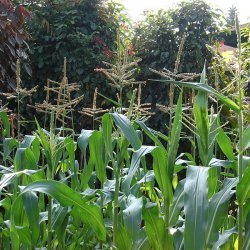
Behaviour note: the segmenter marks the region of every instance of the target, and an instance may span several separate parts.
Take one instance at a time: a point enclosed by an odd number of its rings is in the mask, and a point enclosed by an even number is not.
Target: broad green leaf
[[[93,133],[95,131],[91,130],[82,130],[80,135],[77,140],[77,142],[83,154],[87,153],[86,152],[87,147],[89,143],[89,139]]]
[[[155,144],[155,145],[160,147],[164,149],[165,149],[165,148],[160,141],[157,136],[153,131],[153,130],[147,127],[144,122],[140,121],[136,121],[136,125],[137,123],[144,132]]]
[[[246,199],[250,198],[250,169],[248,166],[245,171],[241,180],[238,184],[236,189],[236,193],[237,199],[238,200],[239,204],[243,204],[246,200]]]
[[[35,246],[37,242],[38,241],[40,232],[39,221],[39,215],[38,202],[38,198],[34,192],[27,192],[23,194],[23,202],[26,213],[26,215],[28,219],[30,228],[32,242]]]
[[[5,187],[13,183],[15,179],[22,175],[32,175],[37,173],[39,171],[37,170],[21,170],[23,171],[13,172],[15,173],[10,173],[2,175],[0,182],[0,191]]]
[[[218,169],[216,168],[210,167],[208,182],[208,199],[209,199],[217,192],[219,185],[218,173]]]
[[[250,125],[243,131],[242,140],[243,140],[242,143],[242,145],[243,143],[242,148],[243,146],[242,151],[244,151],[250,147]]]
[[[235,158],[233,150],[232,142],[231,141],[227,134],[225,133],[221,127],[219,119],[217,120],[218,124],[218,132],[216,138],[217,142],[219,145],[222,151],[226,156],[229,160],[234,160]]]
[[[146,155],[147,154],[151,153],[156,147],[154,146],[142,146],[140,149],[134,152],[132,158],[131,165],[129,169],[128,175],[126,176],[123,185],[124,183],[124,190],[127,195],[129,195],[130,191],[130,186],[132,179],[134,175],[138,169],[139,168],[142,157]]]
[[[64,141],[67,153],[68,153],[69,157],[70,164],[74,171],[75,165],[75,151],[76,149],[75,144],[72,138],[70,137],[66,137]]]
[[[166,230],[164,220],[159,215],[159,211],[157,206],[152,204],[148,205],[148,203],[143,210],[143,217],[145,222],[145,226],[149,241],[153,249],[162,250],[167,249],[171,249],[169,244],[169,243],[166,242]]]
[[[109,158],[110,160],[112,157],[113,152],[112,141],[112,130],[113,124],[112,120],[110,116],[110,114],[104,114],[102,118],[102,133],[105,147],[105,151]]]
[[[226,230],[221,234],[219,236],[219,238],[217,242],[213,245],[212,250],[216,250],[221,248],[220,247],[227,243],[232,235],[235,234],[237,234],[237,230],[235,227],[228,230]]]
[[[179,95],[179,96],[175,112],[175,117],[173,122],[171,131],[170,131],[168,147],[168,155],[167,164],[168,172],[168,176],[171,182],[172,182],[174,170],[175,163],[179,146],[180,135],[182,126],[182,91]]]
[[[167,168],[167,156],[165,150],[159,147],[157,147],[152,151],[153,161],[153,167],[155,175],[156,180],[164,196],[165,200],[165,202],[168,201],[170,205],[171,204],[173,199],[173,195],[172,186],[170,179],[168,175]]]
[[[230,200],[235,191],[231,190],[237,185],[238,179],[236,178],[232,178],[234,179],[226,179],[223,186],[221,190],[213,196],[209,202],[208,220],[206,234],[206,244],[211,247],[216,243],[219,238],[219,233],[220,229],[222,226],[224,221],[227,216],[228,206]]]
[[[125,227],[121,224],[119,224],[117,234],[117,245],[118,249],[123,250],[132,250],[132,238],[128,235],[129,231],[125,229]]]
[[[245,228],[245,234],[244,241],[243,250],[249,250],[250,248],[250,222],[249,224],[250,218],[250,213],[249,211],[246,219]]]
[[[184,203],[184,189],[185,179],[181,181],[180,181],[177,186],[174,194],[173,203],[170,208],[170,212],[169,223],[170,226],[174,226],[176,223],[180,214],[182,207],[183,209]]]
[[[52,220],[52,227],[55,231],[59,241],[62,242],[65,240],[66,229],[68,222],[69,212],[67,207],[63,207],[58,204],[56,208],[53,209]]]
[[[4,127],[4,131],[2,131],[3,133],[3,137],[10,137],[10,123],[6,112],[2,111],[0,113],[0,119],[2,120]]]
[[[23,140],[20,144],[20,148],[29,148],[32,144],[32,143],[36,138],[36,136],[30,135],[25,135]]]
[[[94,131],[90,138],[89,139],[89,145],[91,162],[94,166],[96,171],[97,178],[103,183],[105,182],[107,178],[106,171],[106,166],[105,162],[103,149],[104,149],[103,145],[102,136],[102,132],[98,131]]]
[[[19,146],[19,144],[17,140],[13,138],[5,138],[3,141],[3,160],[6,161],[8,159],[10,159],[10,155],[13,151],[13,150]]]
[[[71,137],[66,137],[64,141],[66,150],[69,156],[69,160],[72,172],[73,172],[72,180],[71,183],[71,187],[74,189],[76,189],[78,186],[77,171],[78,173],[77,165],[75,159],[75,153],[76,147],[75,143]]]
[[[141,146],[142,143],[141,142],[135,130],[131,124],[129,120],[126,116],[116,113],[111,113],[111,115],[116,124],[123,132],[126,138],[130,143],[135,150],[138,150]]]
[[[213,157],[214,157],[215,147],[216,138],[217,134],[218,122],[217,123],[218,115],[216,114],[209,116],[210,120],[209,125],[210,123],[209,128],[208,145],[208,161],[210,162]]]
[[[38,168],[36,159],[34,154],[30,148],[18,148],[15,155],[14,164],[14,168],[16,172],[25,169],[37,170]]]
[[[20,198],[27,192],[33,191],[43,193],[51,196],[59,202],[63,206],[75,206],[82,212],[79,216],[82,221],[93,228],[97,236],[100,240],[105,241],[106,237],[106,232],[100,208],[94,205],[90,205],[85,203],[82,199],[81,195],[66,185],[60,182],[52,180],[46,180],[42,181],[34,182],[22,190],[19,196],[17,197],[12,206],[12,211],[15,211],[17,205],[18,205]],[[11,229],[14,230],[15,222],[12,215],[11,219],[12,225]]]
[[[204,249],[206,237],[205,232],[206,232],[208,216],[208,210],[209,206],[208,199],[208,187],[209,167],[188,166],[187,170],[187,174],[186,181],[184,185],[184,206],[185,220],[184,243],[185,249]]]
[[[124,226],[130,239],[131,239],[135,242],[137,238],[137,236],[140,230],[142,217],[142,211],[143,201],[142,197],[138,198],[132,195],[129,195],[127,198],[127,204],[128,204],[127,208],[122,211]]]
[[[22,242],[23,244],[27,244],[28,246],[32,246],[32,242],[30,229],[29,228],[25,226],[26,227],[19,227],[16,229],[19,237],[21,243]]]
[[[219,99],[222,103],[226,104],[226,105],[237,113],[241,112],[240,111],[240,107],[233,101],[229,98],[225,96],[210,86],[204,83],[192,82],[185,82],[169,80],[156,80],[158,81],[167,84],[175,84],[184,87],[188,87],[193,89],[211,94],[212,94]]]
[[[202,162],[203,167],[204,166],[208,166],[208,164],[210,160],[208,157],[209,147],[209,142],[208,140],[210,127],[209,129],[208,108],[208,100],[207,93],[202,91],[198,91],[197,95],[195,97],[194,106],[193,110],[195,119],[196,129],[197,136],[196,137],[198,145],[199,152],[199,156]],[[205,84],[205,79],[206,75],[205,68],[204,69],[201,78],[201,83]]]
[[[184,229],[182,226],[181,228],[177,228],[176,232],[174,234],[174,249],[177,250],[183,250],[184,248]]]

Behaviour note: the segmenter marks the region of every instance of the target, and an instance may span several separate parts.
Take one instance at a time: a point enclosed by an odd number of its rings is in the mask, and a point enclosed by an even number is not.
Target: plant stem
[[[239,146],[238,165],[238,174],[239,182],[241,181],[243,174],[243,122],[242,101],[242,94],[241,73],[241,41],[239,23],[237,13],[235,18],[236,24],[236,28],[238,43],[238,74],[237,78],[238,82],[238,94],[240,110],[238,117],[239,129]],[[243,247],[244,222],[243,215],[243,204],[239,204],[238,211],[238,249],[241,250]]]
[[[165,214],[164,218],[167,234],[167,238],[169,234],[168,225],[169,227],[169,207],[170,205],[168,199],[165,199],[164,206]]]
[[[51,250],[52,249],[52,245],[51,247],[52,243],[52,199],[53,198],[49,197],[48,206],[48,250]]]
[[[117,166],[115,170],[115,181],[116,179],[115,186],[114,202],[113,217],[114,215],[113,222],[113,242],[116,247],[117,239],[118,221],[118,200],[119,196],[120,178],[120,169],[118,165]]]

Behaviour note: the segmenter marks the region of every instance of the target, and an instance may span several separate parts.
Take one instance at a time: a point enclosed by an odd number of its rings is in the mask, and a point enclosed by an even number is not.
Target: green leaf
[[[18,147],[19,145],[18,141],[16,139],[12,138],[5,138],[3,142],[3,160],[6,161],[8,159],[10,159],[10,156],[14,149]]]
[[[220,247],[227,243],[232,235],[235,234],[237,234],[237,230],[235,227],[228,230],[226,230],[221,234],[220,235],[218,241],[217,241],[215,245],[214,243],[212,250],[216,250],[221,248]]]
[[[175,116],[170,133],[168,147],[168,158],[167,162],[168,174],[170,181],[172,182],[174,170],[175,163],[177,155],[177,153],[179,145],[180,136],[182,125],[182,91],[179,96],[175,112]]]
[[[34,154],[30,148],[18,148],[16,152],[15,158],[14,161],[14,167],[15,171],[20,171],[24,169],[30,169],[34,170],[38,169],[37,162]]]
[[[249,250],[250,248],[250,222],[249,224],[250,218],[250,213],[249,211],[246,219],[245,228],[245,237],[244,241],[243,250]]]
[[[131,124],[129,120],[126,116],[116,113],[111,113],[111,115],[116,124],[123,132],[126,138],[130,143],[135,150],[137,150],[141,147],[141,143],[142,144],[138,135],[135,130]]]
[[[104,157],[102,136],[102,132],[98,131],[94,131],[89,140],[90,156],[91,159],[90,160],[93,165],[94,165],[98,179],[103,183],[106,181],[107,177],[106,170],[106,166]]]
[[[20,145],[20,148],[29,148],[32,144],[32,143],[36,138],[36,136],[30,135],[25,135],[23,140]]]
[[[212,94],[219,99],[222,103],[226,104],[226,105],[237,113],[241,112],[240,111],[240,107],[233,101],[229,98],[225,96],[210,86],[204,83],[192,82],[185,82],[169,80],[155,80],[153,81],[158,81],[167,84],[175,84],[184,87],[188,87],[193,89],[211,94]]]
[[[113,100],[98,92],[98,96],[99,95],[108,101],[112,103],[118,107],[121,107],[121,104]]]
[[[111,160],[113,152],[112,141],[112,130],[113,124],[112,120],[110,116],[110,114],[104,114],[102,118],[102,131],[105,148],[105,151],[107,155],[108,155]]]
[[[233,160],[235,159],[233,151],[232,143],[230,139],[227,134],[226,134],[222,128],[221,128],[219,119],[217,120],[218,124],[218,132],[216,138],[217,142],[219,145],[222,151],[226,156],[229,160]]]
[[[86,150],[89,143],[89,139],[93,133],[95,131],[93,130],[82,130],[80,135],[77,140],[77,142],[83,154],[86,154]]]
[[[166,148],[163,146],[161,142],[156,135],[153,130],[147,127],[144,122],[140,121],[136,121],[136,125],[137,123],[144,132],[155,144],[155,145],[160,147],[164,149]]]
[[[247,167],[245,171],[241,180],[238,184],[236,189],[236,193],[237,199],[239,203],[239,204],[243,204],[246,200],[246,199],[250,198],[250,167]]]
[[[209,202],[208,220],[206,234],[206,244],[211,247],[218,241],[220,228],[222,227],[224,221],[227,216],[228,206],[230,199],[235,192],[235,191],[231,190],[237,185],[238,179],[236,178],[232,178],[234,179],[226,179],[222,188],[220,192],[216,193],[211,199]]]
[[[3,111],[1,111],[0,114],[0,119],[2,120],[4,128],[4,131],[1,132],[3,132],[2,136],[5,137],[10,137],[10,124],[7,113]]]
[[[147,204],[143,210],[143,217],[145,221],[145,226],[149,241],[153,249],[154,249],[160,250],[169,249],[170,246],[165,242],[166,236],[166,230],[164,220],[158,215],[160,214],[157,206],[153,204]]]
[[[38,198],[34,192],[27,192],[23,194],[23,202],[25,209],[26,213],[29,223],[31,234],[32,242],[35,246],[37,242],[38,241],[40,232],[39,221],[39,215],[38,202]]]
[[[0,191],[5,187],[13,183],[15,179],[22,175],[27,175],[29,176],[35,174],[39,171],[41,170],[25,170],[27,169],[13,173],[9,173],[2,175],[0,182]]]
[[[184,205],[184,189],[185,179],[181,181],[180,181],[177,186],[174,195],[173,203],[170,208],[169,224],[170,226],[174,226],[175,225],[177,221],[182,208]]]
[[[130,191],[130,186],[132,179],[134,175],[138,169],[139,168],[142,157],[149,153],[150,153],[157,147],[153,146],[142,146],[140,149],[134,152],[132,158],[131,165],[129,169],[128,175],[126,176],[123,185],[124,183],[124,190],[125,194],[129,195]]]
[[[242,145],[243,143],[242,147],[242,151],[244,151],[250,147],[250,124],[244,131],[242,137]]]
[[[195,97],[193,112],[194,112],[195,121],[197,133],[198,134],[196,137],[198,145],[199,152],[199,156],[202,162],[203,166],[208,166],[209,160],[211,159],[208,159],[209,145],[208,139],[209,137],[209,131],[208,110],[208,100],[207,93],[202,91],[198,91],[197,95]],[[206,78],[205,67],[204,69],[201,76],[201,83],[205,83],[205,76]]]
[[[71,169],[74,174],[72,177],[71,187],[74,189],[77,187],[78,187],[77,170],[77,168],[75,160],[75,153],[76,147],[75,143],[71,137],[66,137],[64,141],[66,150],[69,156],[69,160],[71,168]]]
[[[205,234],[207,226],[208,212],[209,205],[208,200],[208,184],[209,170],[210,168],[206,167],[188,166],[187,170],[187,174],[186,181],[184,187],[184,204],[185,222],[184,241],[185,249],[204,249],[205,243]]]
[[[76,206],[82,214],[79,214],[79,218],[85,223],[93,228],[97,236],[100,240],[105,241],[106,237],[106,232],[100,208],[94,205],[90,205],[85,203],[82,199],[81,195],[66,185],[60,182],[52,180],[45,180],[43,181],[34,182],[22,190],[19,196],[17,197],[12,206],[12,211],[15,211],[17,205],[18,207],[18,202],[22,196],[27,192],[33,191],[37,192],[44,193],[51,196],[59,202],[63,206]],[[13,232],[15,223],[13,216],[12,215],[11,220],[12,227],[11,228]]]
[[[153,159],[153,167],[155,175],[156,180],[164,196],[166,202],[166,199],[171,205],[173,198],[172,185],[170,179],[168,175],[167,168],[167,156],[165,150],[159,147],[158,147],[154,149],[152,153]]]
[[[128,206],[122,212],[123,220],[124,224],[124,228],[125,228],[130,239],[131,239],[135,242],[140,231],[141,225],[142,211],[143,201],[142,197],[138,198],[132,195],[129,195],[127,198],[127,204]]]
[[[117,234],[117,245],[118,249],[123,250],[131,250],[132,248],[132,239],[133,238],[129,237],[128,233],[129,233],[122,224],[119,224]]]

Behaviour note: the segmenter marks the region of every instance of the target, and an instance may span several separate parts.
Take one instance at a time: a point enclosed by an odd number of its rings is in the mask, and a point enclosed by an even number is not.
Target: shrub
[[[112,60],[112,51],[115,47],[116,31],[125,18],[117,16],[123,10],[121,5],[116,4],[112,2],[108,3],[100,0],[88,1],[68,1],[62,0],[60,1],[48,1],[41,5],[32,5],[32,20],[27,24],[31,37],[30,45],[33,74],[32,78],[26,80],[26,85],[32,85],[38,84],[42,87],[33,97],[33,102],[40,102],[44,97],[43,87],[47,81],[47,77],[54,80],[59,81],[62,79],[63,61],[65,56],[67,59],[67,76],[70,82],[76,82],[81,85],[81,89],[74,97],[81,96],[84,92],[84,106],[90,105],[94,90],[97,86],[102,92],[110,93],[111,98],[114,93],[103,77],[95,72],[95,68],[102,67],[102,60],[108,61]],[[104,100],[101,105],[106,105]]]
[[[28,38],[28,34],[24,28],[24,22],[26,18],[30,16],[29,12],[21,5],[15,7],[11,0],[5,0],[0,2],[0,58],[0,86],[6,89],[15,87],[15,79],[16,61],[18,58],[22,60],[27,73],[30,75],[31,71],[30,67],[28,63],[28,56],[26,51],[27,47],[26,41]]]
[[[220,16],[218,11],[213,10],[206,2],[199,0],[180,3],[177,7],[167,11],[160,10],[157,14],[149,13],[144,21],[140,22],[135,29],[135,38],[134,36],[135,49],[139,56],[142,60],[140,64],[142,71],[140,75],[140,79],[144,80],[157,78],[152,72],[148,68],[159,70],[166,68],[173,71],[177,55],[178,47],[182,38],[184,33],[187,34],[180,60],[179,72],[200,72],[206,59],[209,65],[211,55],[206,48],[206,44],[211,44],[219,31]],[[168,104],[168,90],[159,84],[150,82],[143,94],[144,102],[161,103]],[[164,126],[162,123],[162,114],[159,113],[150,126],[162,130]]]

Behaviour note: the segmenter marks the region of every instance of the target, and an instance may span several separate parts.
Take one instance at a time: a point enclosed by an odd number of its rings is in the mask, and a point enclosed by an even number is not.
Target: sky
[[[182,0],[122,0],[120,1],[124,4],[128,11],[129,15],[132,19],[133,20],[137,21],[143,18],[143,14],[142,14],[144,10],[157,10],[162,8],[165,9],[175,6],[177,3],[181,1]],[[237,7],[238,11],[239,18],[240,24],[243,24],[249,21],[250,23],[250,0],[205,0],[209,3],[215,8],[219,8],[226,14],[229,8],[233,5]]]

